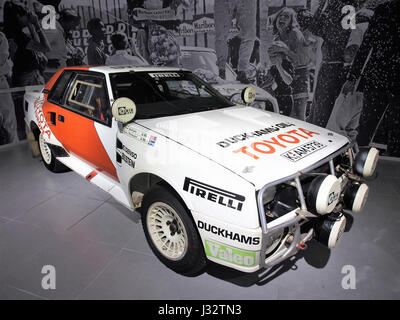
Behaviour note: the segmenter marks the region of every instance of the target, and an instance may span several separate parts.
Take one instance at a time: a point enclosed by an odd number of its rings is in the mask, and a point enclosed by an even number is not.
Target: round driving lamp
[[[339,241],[345,230],[346,224],[346,217],[342,213],[338,212],[339,213],[333,213],[327,216],[323,220],[319,220],[314,226],[314,229],[317,241],[323,244],[329,248],[335,248]]]
[[[307,206],[309,211],[317,213],[323,215],[332,212],[336,206],[339,200],[341,191],[341,185],[339,180],[333,175],[320,175],[313,179],[309,186],[307,193],[306,200]]]
[[[368,197],[369,187],[364,183],[352,183],[346,190],[344,194],[344,202],[347,208],[356,213],[362,211],[366,203]]]
[[[374,174],[377,164],[379,156],[379,151],[375,148],[360,148],[360,150],[357,154],[354,161],[354,165],[353,167],[356,173],[366,178],[371,176]]]

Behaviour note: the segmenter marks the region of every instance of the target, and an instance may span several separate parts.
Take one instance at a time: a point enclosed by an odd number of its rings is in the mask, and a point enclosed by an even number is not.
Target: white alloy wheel
[[[188,248],[188,243],[187,232],[181,219],[174,209],[166,203],[160,202],[155,202],[149,207],[146,222],[150,237],[159,252],[163,254],[167,258],[174,261],[179,260],[184,257]]]
[[[42,132],[39,136],[39,144],[40,150],[43,160],[46,164],[50,165],[52,160],[52,156],[51,151],[49,147],[45,141]]]

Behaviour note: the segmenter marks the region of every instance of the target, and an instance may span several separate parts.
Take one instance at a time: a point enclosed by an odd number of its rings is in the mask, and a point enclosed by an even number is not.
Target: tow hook
[[[298,248],[300,250],[306,250],[307,248],[307,246],[305,242],[303,241],[299,242],[296,246],[296,248]]]
[[[312,238],[314,231],[313,229],[310,229],[308,233],[296,244],[296,248],[300,250],[306,250],[308,246],[307,246],[306,242],[307,242],[312,239]],[[286,243],[287,243],[289,244],[293,242],[294,238],[292,235],[287,238]]]

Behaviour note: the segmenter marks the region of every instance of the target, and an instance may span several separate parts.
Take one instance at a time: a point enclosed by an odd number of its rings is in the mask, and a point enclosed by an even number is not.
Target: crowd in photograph
[[[390,152],[399,155],[399,130],[400,96],[399,11],[399,1],[353,1],[356,25],[346,27],[345,16],[342,11],[349,1],[341,0],[322,0],[313,14],[306,8],[296,10],[284,7],[272,16],[273,40],[268,49],[269,65],[258,77],[258,85],[275,96],[282,114],[310,122],[346,135],[361,146],[369,145],[385,111],[390,112],[394,124],[391,131]],[[252,62],[256,63],[260,60],[254,57],[254,50],[248,50],[251,41],[255,41],[254,49],[259,47],[255,34],[256,11],[254,9],[237,16],[241,35],[230,40],[231,56],[238,71],[238,80],[244,83],[253,82],[248,71]],[[224,77],[224,65],[229,57],[228,50],[224,44],[227,38],[228,20],[224,19],[231,10],[229,3],[239,9],[253,1],[234,1],[222,0],[216,1],[215,16],[217,38],[216,47],[220,70],[220,77]],[[224,5],[229,10],[223,10]]]
[[[237,82],[256,85],[275,96],[282,114],[312,123],[346,135],[361,146],[369,145],[384,114],[388,112],[396,122],[400,117],[400,62],[399,37],[400,31],[399,0],[362,0],[352,1],[356,14],[354,27],[348,27],[343,22],[345,16],[342,11],[349,1],[341,0],[320,0],[316,11],[312,12],[307,8],[296,9],[284,7],[269,17],[271,37],[266,52],[261,52],[263,37],[257,37],[257,0],[214,0],[215,48],[220,79],[226,79],[226,63],[230,64],[237,73]],[[150,64],[179,66],[180,47],[171,31],[166,27],[151,21],[138,24],[138,30],[134,41],[121,31],[111,34],[112,52],[106,45],[106,28],[101,18],[93,18],[88,21],[86,27],[90,35],[86,52],[72,44],[71,34],[80,24],[80,16],[72,9],[68,8],[58,11],[55,29],[43,29],[41,22],[41,7],[27,8],[11,0],[4,3],[4,21],[0,34],[0,145],[25,138],[25,126],[23,118],[23,90],[6,91],[10,88],[16,89],[36,85],[44,85],[60,67],[84,65],[146,65]],[[399,156],[400,126],[392,132],[389,148],[392,154]],[[237,36],[231,37],[230,31],[234,17],[238,30]],[[263,54],[269,56],[267,65],[261,65],[260,58]],[[153,39],[163,38],[162,49]],[[190,1],[183,1],[189,7]]]

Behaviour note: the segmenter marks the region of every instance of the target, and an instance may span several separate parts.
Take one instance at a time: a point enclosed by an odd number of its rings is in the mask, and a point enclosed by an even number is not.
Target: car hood
[[[250,107],[235,106],[229,108],[154,119],[136,120],[137,123],[186,147],[217,163],[255,185],[257,189],[268,183],[293,174],[328,156],[349,142],[348,138],[302,121]]]

